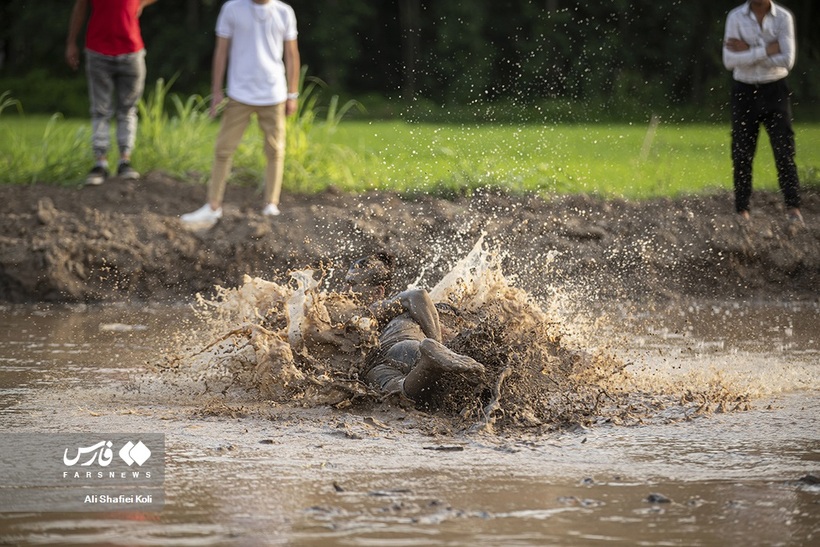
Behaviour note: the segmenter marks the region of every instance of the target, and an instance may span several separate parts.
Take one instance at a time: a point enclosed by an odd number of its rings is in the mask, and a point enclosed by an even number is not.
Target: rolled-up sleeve
[[[784,18],[777,33],[777,38],[780,48],[780,53],[766,58],[766,66],[784,68],[791,70],[795,64],[796,58],[796,44],[793,18],[790,15]]]

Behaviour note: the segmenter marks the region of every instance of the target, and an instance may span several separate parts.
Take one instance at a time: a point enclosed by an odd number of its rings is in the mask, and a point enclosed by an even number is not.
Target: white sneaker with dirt
[[[126,180],[135,180],[139,179],[140,175],[131,165],[129,161],[121,161],[118,166],[117,175],[119,177]]]
[[[95,165],[88,174],[86,178],[85,184],[89,186],[97,186],[103,184],[109,175],[108,169],[103,165]]]
[[[214,225],[222,216],[222,209],[221,207],[215,210],[208,204],[205,205],[193,212],[181,215],[180,219],[184,224],[193,225]]]
[[[277,216],[281,214],[281,212],[277,206],[272,203],[268,203],[262,211],[262,215],[267,216]]]

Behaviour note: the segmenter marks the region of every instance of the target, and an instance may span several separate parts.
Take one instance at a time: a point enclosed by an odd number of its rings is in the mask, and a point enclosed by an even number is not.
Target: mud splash
[[[454,430],[500,431],[526,429],[547,430],[600,423],[631,424],[655,420],[676,421],[716,408],[731,410],[747,408],[749,396],[734,389],[715,376],[696,383],[650,382],[627,371],[629,363],[618,357],[609,344],[599,342],[594,350],[585,348],[558,315],[556,303],[540,303],[527,292],[514,286],[501,270],[503,253],[486,245],[483,235],[471,250],[429,291],[440,312],[444,344],[485,364],[486,371],[478,385],[456,376],[440,382],[434,404],[418,409],[446,420]],[[217,288],[215,298],[198,297],[196,310],[202,326],[179,334],[189,346],[152,367],[162,382],[187,392],[213,396],[208,413],[231,412],[230,401],[262,401],[307,407],[329,405],[339,409],[384,404],[410,409],[414,404],[396,394],[385,395],[370,388],[359,377],[359,369],[369,351],[378,344],[377,324],[354,294],[334,289],[334,268],[294,270],[283,284],[245,275],[244,283],[235,289]]]

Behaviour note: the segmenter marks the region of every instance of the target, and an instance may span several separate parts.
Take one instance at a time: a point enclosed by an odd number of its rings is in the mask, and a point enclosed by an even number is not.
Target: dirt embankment
[[[778,194],[758,192],[753,196],[753,223],[749,229],[736,225],[731,194],[636,202],[573,196],[549,199],[489,192],[451,201],[425,196],[407,200],[393,193],[348,194],[332,191],[310,196],[285,193],[282,202],[283,215],[268,220],[259,214],[259,194],[248,188],[229,187],[224,217],[215,228],[198,234],[184,230],[177,217],[204,203],[206,190],[155,172],[138,181],[110,181],[100,187],[79,189],[44,185],[0,186],[0,301],[188,300],[195,292],[210,292],[215,285],[230,287],[240,284],[244,274],[274,279],[297,267],[345,265],[350,258],[383,249],[397,256],[405,283],[424,273],[424,282],[433,282],[485,232],[488,244],[504,252],[505,274],[514,275],[518,285],[541,297],[560,287],[601,299],[738,298],[817,299],[820,289],[820,198],[816,191],[803,194],[806,227],[792,234],[785,223],[782,202]]]

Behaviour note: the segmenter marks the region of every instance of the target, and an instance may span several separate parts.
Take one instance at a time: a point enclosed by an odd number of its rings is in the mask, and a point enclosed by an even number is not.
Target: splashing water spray
[[[566,331],[551,305],[542,306],[528,293],[512,285],[501,269],[502,252],[487,247],[483,234],[469,253],[456,263],[429,292],[434,302],[444,304],[439,308],[444,345],[483,364],[486,372],[477,385],[455,375],[441,380],[436,399],[419,410],[437,414],[462,429],[506,430],[524,428],[549,429],[606,422],[618,424],[646,423],[661,408],[677,407],[676,419],[686,419],[699,409],[706,397],[736,397],[725,390],[700,393],[688,400],[668,385],[651,394],[644,391],[646,383],[631,376],[625,361],[601,350],[589,350],[567,341]],[[366,355],[378,345],[378,323],[354,293],[326,288],[325,272],[307,269],[291,272],[289,282],[279,283],[245,276],[242,285],[234,289],[219,288],[213,300],[199,297],[197,309],[203,324],[196,347],[156,367],[166,380],[192,393],[303,406],[330,405],[340,408],[388,403],[408,408],[414,405],[397,394],[385,395],[365,384],[359,376]],[[685,389],[691,394],[698,389],[690,385]]]

